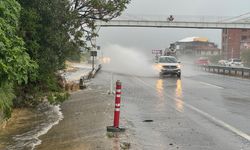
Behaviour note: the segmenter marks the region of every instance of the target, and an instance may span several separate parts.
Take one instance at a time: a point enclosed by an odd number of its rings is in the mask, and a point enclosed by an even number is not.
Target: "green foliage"
[[[69,93],[59,92],[53,92],[55,93],[50,93],[48,96],[48,101],[52,104],[56,104],[61,103],[67,99],[68,99],[69,95]]]
[[[65,62],[66,58],[76,61],[80,61],[80,47],[88,48],[86,37],[91,37],[98,36],[92,31],[96,28],[94,24],[96,20],[103,20],[107,21],[119,15],[127,7],[125,6],[130,0],[114,0],[116,1],[90,0],[85,1],[79,0],[75,0],[71,1],[65,0],[18,0],[22,7],[21,14],[19,35],[24,39],[27,52],[32,60],[36,61],[39,67],[38,70],[38,78],[34,81],[30,81],[27,85],[23,85],[16,89],[18,98],[18,104],[23,99],[24,103],[27,103],[24,92],[29,95],[32,93],[33,97],[37,97],[36,93],[49,93],[53,92],[56,93],[61,91],[58,85],[56,74],[57,70],[65,68]],[[29,103],[33,104],[32,99]]]
[[[28,81],[28,75],[33,74],[37,66],[36,65],[30,58],[28,54],[25,52],[24,43],[22,39],[17,36],[16,30],[18,23],[17,25],[19,15],[18,15],[20,8],[17,2],[13,0],[5,0],[0,2],[0,50],[1,48],[0,55],[0,85],[4,82],[8,81],[9,82],[18,82],[16,83],[20,84],[23,82],[27,83]]]
[[[80,60],[81,62],[85,62],[88,61],[89,57],[90,59],[90,54],[88,53],[81,53],[80,56],[81,54]]]
[[[12,106],[12,101],[14,97],[13,84],[17,84],[28,83],[29,77],[35,78],[37,74],[35,74],[37,66],[35,62],[31,60],[29,55],[27,54],[25,49],[23,40],[17,36],[18,20],[19,22],[20,5],[14,0],[1,0],[0,3],[0,110],[4,112],[5,117],[10,117],[11,110]]]
[[[79,44],[85,48],[89,48],[88,46],[90,45],[94,47],[96,46],[94,42],[93,44],[91,39],[92,39],[97,36],[95,23],[97,20],[108,21],[116,17],[120,16],[122,11],[126,10],[126,5],[129,4],[130,0],[110,0],[106,1],[102,0],[72,0],[71,2],[72,18],[73,24],[73,28],[71,28],[70,32],[74,37],[74,42],[79,45]],[[77,36],[77,35],[81,35],[82,36]],[[86,38],[81,38],[84,37]],[[89,44],[87,43],[90,42]]]
[[[247,50],[243,50],[241,54],[241,58],[244,63],[245,66],[250,67],[250,49],[245,49]]]
[[[209,61],[213,64],[218,64],[218,61],[224,58],[223,57],[222,55],[212,55],[214,56],[209,56]]]
[[[13,89],[12,87],[13,85],[11,84],[3,83],[1,87],[0,88],[0,110],[4,113],[4,117],[7,118],[9,118],[11,116],[12,104],[12,99],[15,97],[13,93]]]
[[[1,0],[0,3],[0,91],[0,109],[4,111],[7,117],[9,117],[13,103],[18,107],[35,105],[40,102],[41,98],[47,96],[50,102],[54,103],[62,101],[68,97],[68,94],[64,93],[58,85],[58,79],[56,75],[57,71],[65,67],[65,61],[67,57],[80,60],[80,47],[84,47],[85,49],[89,49],[86,38],[92,38],[98,35],[93,31],[96,29],[95,20],[102,20],[107,21],[119,16],[126,6],[131,0],[111,0],[107,1],[99,0],[74,0],[70,1],[66,0],[18,0],[19,4],[14,0]],[[12,101],[16,94],[16,100]]]
[[[47,93],[56,92],[60,92],[61,90],[59,87],[56,74],[57,70],[61,69],[65,67],[64,63],[68,54],[72,51],[78,51],[76,46],[70,41],[70,36],[68,32],[70,24],[70,19],[69,4],[68,0],[31,0],[18,0],[22,7],[20,23],[19,35],[24,39],[27,52],[32,59],[32,60],[36,61],[39,66],[38,71],[38,76],[35,80],[28,82],[28,84],[24,84],[20,87],[16,88],[17,96],[18,98],[14,101],[15,105],[20,106],[23,104],[30,106],[38,104],[41,98],[38,97],[46,97]],[[27,99],[27,95],[31,95]]]

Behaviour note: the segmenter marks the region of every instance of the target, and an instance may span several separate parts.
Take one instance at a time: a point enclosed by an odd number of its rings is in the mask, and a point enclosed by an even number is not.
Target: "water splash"
[[[38,107],[39,117],[44,118],[41,120],[41,123],[33,128],[29,131],[22,134],[17,135],[13,136],[13,144],[8,146],[7,149],[8,150],[25,150],[29,149],[32,150],[37,146],[41,144],[43,142],[38,138],[41,136],[47,133],[52,127],[56,125],[63,119],[63,115],[61,111],[61,109],[59,105],[50,105],[47,103],[43,103],[45,104],[40,104]]]
[[[154,69],[153,64],[154,66],[153,58],[147,58],[145,54],[140,51],[143,51],[136,48],[131,48],[123,47],[119,45],[110,45],[103,49],[103,53],[105,58],[109,58],[109,63],[102,65],[104,66],[104,70],[110,71],[118,73],[134,75],[139,76],[149,77],[153,77],[157,75],[158,74],[157,70]]]

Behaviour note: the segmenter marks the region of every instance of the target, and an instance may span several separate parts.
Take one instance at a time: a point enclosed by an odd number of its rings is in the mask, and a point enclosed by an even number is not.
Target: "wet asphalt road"
[[[146,77],[123,74],[113,73],[113,80],[121,80],[123,87],[122,92],[121,121],[121,125],[127,128],[127,132],[130,133],[131,145],[131,149],[144,149],[153,150],[151,149],[164,150],[180,149],[187,150],[250,150],[250,80],[225,76],[202,72],[193,68],[189,65],[183,65],[182,74],[182,78],[170,77],[159,78],[157,75]],[[111,73],[103,69],[96,77],[94,84],[104,85],[108,90],[110,85]],[[152,120],[152,122],[145,122],[145,120]]]

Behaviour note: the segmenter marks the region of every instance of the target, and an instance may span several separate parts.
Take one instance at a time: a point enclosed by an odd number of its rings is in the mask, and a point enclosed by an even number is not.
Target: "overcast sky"
[[[163,28],[124,28],[111,27],[107,28],[101,28],[99,32],[99,37],[97,40],[98,45],[104,48],[111,44],[116,44],[120,45],[124,47],[131,47],[145,50],[148,54],[152,49],[164,49],[170,45],[168,44],[177,41],[186,37],[194,36],[207,37],[210,41],[214,42],[220,46],[221,44],[221,30],[197,29],[185,29]],[[163,16],[168,16],[171,14],[177,17],[180,16],[209,16],[215,18],[221,16],[226,16],[231,17],[236,16],[250,12],[250,0],[132,0],[124,14],[130,14],[142,16],[156,15]]]

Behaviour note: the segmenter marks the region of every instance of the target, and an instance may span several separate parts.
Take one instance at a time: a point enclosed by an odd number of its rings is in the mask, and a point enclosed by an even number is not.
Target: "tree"
[[[122,11],[126,10],[126,5],[129,4],[130,0],[72,0],[71,3],[71,10],[75,16],[73,22],[74,20],[74,27],[73,25],[71,29],[72,29],[70,33],[75,37],[74,41],[81,43],[84,43],[84,45],[87,49],[87,41],[91,41],[91,39],[97,36],[95,23],[97,20],[108,21],[121,15]],[[81,42],[82,36],[86,37]],[[93,45],[93,43],[89,43],[92,44],[90,45],[95,47],[97,45]]]
[[[245,49],[247,50],[243,50],[241,54],[241,58],[244,63],[247,67],[250,67],[250,49]]]
[[[103,20],[107,21],[120,15],[125,8],[129,0],[111,0],[107,1],[101,0],[71,0],[73,1],[65,0],[18,0],[22,7],[19,34],[24,39],[27,52],[34,61],[36,61],[39,66],[38,71],[38,78],[34,81],[30,81],[28,85],[23,85],[17,89],[19,98],[16,102],[19,104],[27,103],[24,100],[27,95],[35,93],[44,93],[59,92],[61,91],[57,83],[57,79],[55,74],[59,69],[63,69],[65,65],[64,63],[67,57],[72,54],[80,54],[80,48],[83,47],[88,48],[86,38],[97,36],[93,31],[95,28],[95,20]]]
[[[37,79],[16,88],[18,95],[17,99],[14,101],[17,106],[21,106],[25,105],[31,106],[36,105],[41,97],[47,96],[57,92],[62,92],[57,82],[56,72],[60,69],[64,68],[64,64],[68,51],[72,51],[76,50],[76,46],[74,46],[70,40],[70,35],[68,34],[70,23],[71,14],[69,10],[69,4],[68,0],[31,0],[18,0],[22,7],[19,33],[24,39],[27,52],[34,61],[36,61],[39,66],[38,71],[38,75]]]
[[[20,9],[20,5],[14,0],[2,0],[0,3],[0,99],[0,108],[9,118],[12,103],[12,99],[14,98],[13,88],[13,84],[19,84],[28,82],[29,76],[34,75],[37,66],[35,62],[31,60],[29,56],[25,51],[24,43],[22,39],[17,36],[17,31]]]

